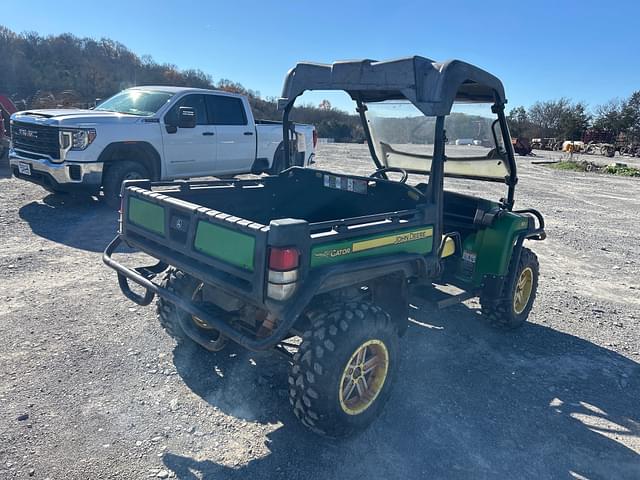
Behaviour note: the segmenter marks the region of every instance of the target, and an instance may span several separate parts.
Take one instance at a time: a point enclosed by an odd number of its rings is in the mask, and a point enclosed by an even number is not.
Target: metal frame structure
[[[473,65],[457,60],[438,62],[419,56],[384,61],[363,60],[341,61],[328,64],[305,62],[299,63],[287,73],[278,107],[283,113],[283,145],[285,157],[291,165],[291,151],[290,138],[291,124],[289,117],[296,99],[306,91],[319,90],[345,91],[355,101],[372,158],[377,168],[383,168],[383,164],[377,156],[365,114],[367,102],[378,102],[388,100],[408,100],[425,115],[436,117],[436,141],[434,147],[434,167],[430,173],[435,179],[446,174],[442,171],[442,164],[445,160],[444,139],[444,117],[450,114],[454,102],[481,103],[493,103],[492,112],[497,115],[505,146],[509,174],[503,179],[457,176],[482,180],[504,182],[508,187],[507,197],[502,202],[508,210],[513,208],[517,175],[515,157],[503,108],[507,102],[501,81],[491,74]]]

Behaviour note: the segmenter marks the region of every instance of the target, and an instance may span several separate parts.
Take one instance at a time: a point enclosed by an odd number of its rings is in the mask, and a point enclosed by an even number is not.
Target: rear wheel
[[[113,164],[109,164],[103,179],[103,185],[104,199],[108,206],[115,209],[120,208],[120,194],[122,182],[126,180],[149,179],[151,174],[146,167],[139,162],[131,161],[115,161]]]
[[[523,325],[526,321],[533,305],[537,291],[539,272],[539,265],[537,257],[529,248],[522,248],[518,263],[512,261],[507,278],[498,297],[494,297],[485,294],[480,297],[482,312],[487,318],[492,326],[503,329],[514,329]]]
[[[160,296],[157,302],[157,315],[159,322],[168,334],[175,339],[178,344],[193,341],[185,334],[181,325],[183,321],[189,321],[194,323],[198,328],[209,331],[210,333],[215,334],[216,330],[201,319],[188,313]],[[203,298],[203,283],[191,276],[181,271],[174,268],[170,268],[165,272],[161,282],[161,286],[182,298],[189,299],[198,302],[202,302]],[[217,351],[222,349],[226,344],[226,338],[218,333],[210,344],[209,351]]]
[[[399,359],[397,330],[389,315],[378,306],[365,302],[342,304],[312,319],[312,328],[303,334],[303,342],[294,357],[289,377],[290,400],[295,414],[303,424],[319,434],[335,438],[347,436],[365,428],[380,414],[391,392],[397,371]]]

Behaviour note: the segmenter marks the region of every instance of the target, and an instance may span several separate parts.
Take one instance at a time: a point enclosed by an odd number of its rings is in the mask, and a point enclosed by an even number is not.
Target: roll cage
[[[511,210],[514,204],[515,186],[517,182],[517,170],[504,111],[506,100],[503,85],[497,77],[473,65],[457,60],[438,62],[418,56],[393,60],[383,61],[365,60],[342,61],[326,64],[303,62],[299,63],[287,73],[278,107],[283,113],[283,147],[286,160],[291,158],[291,124],[289,117],[296,99],[306,91],[317,90],[331,90],[346,91],[356,104],[371,156],[378,170],[385,166],[376,151],[366,115],[367,103],[394,100],[407,100],[426,116],[436,117],[433,154],[429,171],[430,178],[427,196],[436,201],[437,190],[442,190],[442,178],[446,176],[503,182],[508,186],[507,198],[501,201],[505,208]],[[508,173],[502,178],[446,173],[444,167],[445,157],[445,143],[444,118],[449,115],[455,102],[474,103],[491,103],[504,143],[504,158]],[[406,169],[414,174],[419,171]]]

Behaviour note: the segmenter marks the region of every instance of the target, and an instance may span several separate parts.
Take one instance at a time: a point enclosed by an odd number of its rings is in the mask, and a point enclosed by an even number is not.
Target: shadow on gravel
[[[5,153],[0,155],[0,178],[7,178],[12,176],[11,171],[9,167],[9,162],[7,154]],[[0,145],[0,150],[2,150],[2,148]]]
[[[31,202],[20,208],[19,213],[20,218],[27,222],[35,234],[49,240],[83,250],[98,252],[102,252],[108,243],[115,235],[118,219],[117,212],[110,209],[93,197],[59,194],[49,194],[41,202]]]
[[[266,437],[270,454],[236,468],[173,453],[165,454],[163,463],[181,479],[316,478],[591,478],[640,479],[640,455],[623,444],[624,437],[640,438],[640,365],[618,354],[571,335],[532,323],[513,333],[496,332],[483,325],[477,312],[462,305],[443,313],[420,307],[419,300],[415,300],[414,321],[403,339],[403,363],[393,396],[381,418],[362,434],[346,441],[328,443],[302,428],[289,410],[286,388],[287,364],[274,354],[222,353],[202,358],[187,347],[176,348],[175,361],[179,374],[194,392],[228,414],[264,423],[282,422],[283,426]]]

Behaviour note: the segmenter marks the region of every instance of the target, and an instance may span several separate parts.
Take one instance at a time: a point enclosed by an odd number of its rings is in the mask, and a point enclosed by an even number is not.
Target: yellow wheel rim
[[[361,344],[351,356],[342,374],[339,386],[339,399],[342,410],[349,415],[357,415],[363,412],[372,405],[383,388],[387,375],[389,363],[389,356],[387,348],[382,341],[374,339]]]
[[[524,311],[528,304],[531,296],[533,285],[533,271],[530,267],[526,267],[521,273],[517,281],[514,295],[513,304],[514,310],[516,314],[520,314]]]

